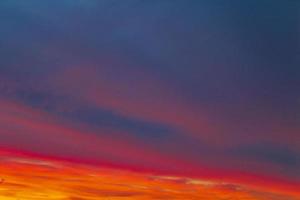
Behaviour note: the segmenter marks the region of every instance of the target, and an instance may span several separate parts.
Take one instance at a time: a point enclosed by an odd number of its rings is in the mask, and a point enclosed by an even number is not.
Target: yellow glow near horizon
[[[34,159],[5,157],[0,160],[1,183],[0,184],[0,200],[99,200],[103,199],[112,200],[148,200],[152,199],[185,200],[197,200],[201,199],[208,200],[222,200],[226,199],[249,200],[299,200],[299,197],[266,191],[257,191],[241,185],[220,182],[207,180],[202,180],[169,176],[157,176],[146,174],[141,174],[125,171],[110,169],[101,169],[84,165],[38,160]]]

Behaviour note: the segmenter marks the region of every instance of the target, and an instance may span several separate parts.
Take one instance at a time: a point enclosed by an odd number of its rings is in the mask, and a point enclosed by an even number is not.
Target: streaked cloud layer
[[[149,1],[132,0],[126,1],[104,0],[23,1],[5,0],[0,3],[0,149],[85,164],[152,173],[168,176],[182,176],[192,178],[208,178],[253,185],[268,185],[282,190],[295,191],[300,187],[300,118],[299,23],[300,4],[296,1],[208,1]]]
[[[0,198],[4,200],[27,199],[29,200],[34,199],[44,200],[48,199],[63,200],[124,199],[138,199],[142,200],[153,199],[205,199],[209,200],[222,199],[261,200],[278,199],[295,200],[300,199],[292,193],[281,193],[277,191],[267,191],[263,188],[255,188],[244,185],[215,181],[194,179],[171,176],[160,176],[148,174],[141,174],[128,171],[123,171],[104,168],[97,168],[86,165],[80,165],[72,163],[25,157],[16,156],[9,154],[5,154],[1,153],[1,181]]]

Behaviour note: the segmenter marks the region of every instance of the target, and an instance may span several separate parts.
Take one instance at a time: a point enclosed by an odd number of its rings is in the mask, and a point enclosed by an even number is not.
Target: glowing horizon
[[[49,199],[54,200],[87,200],[110,199],[138,199],[142,200],[159,199],[187,199],[192,200],[203,199],[210,200],[232,198],[243,200],[291,199],[292,200],[299,200],[299,191],[281,191],[276,188],[272,192],[271,188],[255,187],[247,185],[214,180],[205,180],[182,177],[157,175],[149,173],[139,173],[131,171],[105,168],[82,164],[70,163],[70,162],[33,158],[26,156],[15,155],[7,152],[2,152],[0,156],[0,168],[1,172],[0,183],[0,200],[7,200],[23,199],[28,200],[45,200]]]

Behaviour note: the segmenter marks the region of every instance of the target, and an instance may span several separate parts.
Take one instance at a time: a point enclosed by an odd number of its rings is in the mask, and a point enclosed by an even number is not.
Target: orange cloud
[[[4,200],[26,199],[29,200],[50,200],[83,200],[116,199],[136,199],[140,200],[161,199],[176,199],[180,200],[184,199],[195,200],[199,199],[214,200],[232,199],[249,200],[275,200],[279,199],[300,200],[300,194],[277,190],[268,190],[264,188],[255,188],[245,185],[215,180],[207,180],[195,179],[184,177],[154,175],[149,173],[137,173],[129,171],[119,170],[58,161],[16,156],[2,152],[0,158],[1,181],[0,186],[0,198]]]

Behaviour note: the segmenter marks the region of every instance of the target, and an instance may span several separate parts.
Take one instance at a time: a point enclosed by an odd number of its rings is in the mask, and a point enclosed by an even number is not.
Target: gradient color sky
[[[266,0],[232,1],[212,0],[162,0],[145,1],[141,0],[46,0],[42,1],[34,0],[1,0],[0,5],[0,150],[25,153],[31,155],[115,168],[169,175],[227,180],[259,185],[275,185],[279,188],[299,189],[300,181],[300,1]]]

